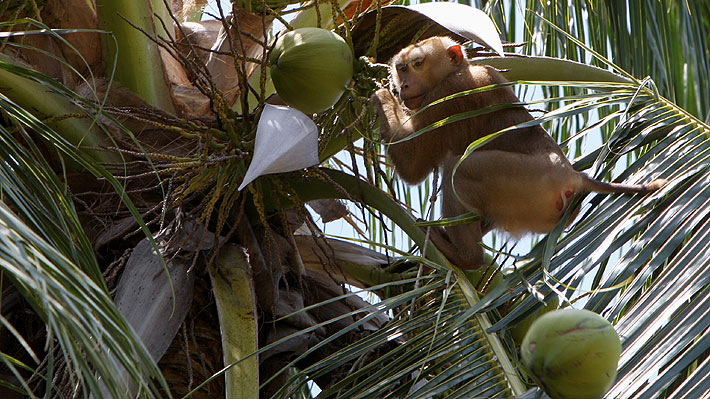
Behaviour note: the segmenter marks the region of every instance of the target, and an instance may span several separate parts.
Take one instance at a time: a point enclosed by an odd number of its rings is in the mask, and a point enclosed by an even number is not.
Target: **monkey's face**
[[[392,63],[391,71],[392,77],[392,87],[399,96],[399,98],[406,107],[412,110],[420,109],[424,101],[424,97],[431,89],[425,80],[421,78],[425,60],[422,58],[413,59],[401,59],[396,63]]]
[[[459,46],[449,38],[434,37],[405,48],[393,57],[390,66],[392,86],[406,107],[414,111],[425,105],[426,95],[451,73],[459,69],[461,65],[461,59],[454,60],[449,54],[449,49],[453,46]]]
[[[394,58],[391,67],[391,72],[393,87],[406,107],[412,110],[421,108],[425,95],[431,90],[429,79],[425,79],[427,73],[427,64],[426,55],[417,48],[413,48],[406,52],[402,52]]]

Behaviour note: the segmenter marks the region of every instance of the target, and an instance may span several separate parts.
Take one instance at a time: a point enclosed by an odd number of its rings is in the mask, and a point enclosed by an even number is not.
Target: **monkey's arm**
[[[412,126],[409,116],[404,113],[402,106],[395,96],[387,89],[383,88],[376,91],[372,97],[371,101],[377,113],[378,118],[380,121],[380,136],[387,142],[392,142],[400,140],[408,136],[412,133]]]
[[[431,131],[396,144],[391,144],[388,148],[388,154],[395,166],[398,174],[406,183],[415,184],[421,182],[438,166],[446,151],[439,139],[435,141]],[[425,126],[418,123],[418,118],[407,115],[403,110],[402,105],[388,89],[379,89],[370,100],[378,114],[380,135],[386,143],[396,142],[406,138]]]

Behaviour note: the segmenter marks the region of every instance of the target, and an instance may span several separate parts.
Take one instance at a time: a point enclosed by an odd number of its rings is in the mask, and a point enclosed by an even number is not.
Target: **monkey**
[[[372,95],[371,102],[377,114],[380,136],[388,146],[387,153],[398,175],[408,184],[417,184],[435,170],[442,169],[442,217],[449,218],[473,211],[481,218],[473,223],[430,229],[430,240],[451,262],[464,269],[475,269],[484,265],[483,249],[479,244],[483,235],[495,228],[518,236],[529,233],[549,233],[560,221],[575,195],[588,192],[611,193],[649,193],[662,187],[666,180],[658,179],[643,185],[608,183],[595,180],[575,170],[555,140],[538,124],[507,131],[469,154],[454,172],[454,168],[471,142],[497,132],[535,119],[522,105],[504,77],[493,67],[469,64],[462,46],[449,37],[436,36],[401,49],[389,62],[391,90],[382,87]],[[418,131],[455,114],[481,109],[495,104],[514,104],[458,121],[415,135]],[[495,88],[453,98],[425,107],[439,99],[464,91],[482,88],[500,84]]]

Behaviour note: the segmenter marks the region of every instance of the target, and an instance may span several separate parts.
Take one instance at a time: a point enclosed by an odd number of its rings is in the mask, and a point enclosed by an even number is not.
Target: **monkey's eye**
[[[421,60],[417,60],[413,62],[413,66],[417,68],[422,66],[423,62],[423,60],[419,59]]]
[[[398,66],[398,70],[401,72],[406,72],[407,70],[407,66],[406,64],[402,64]]]

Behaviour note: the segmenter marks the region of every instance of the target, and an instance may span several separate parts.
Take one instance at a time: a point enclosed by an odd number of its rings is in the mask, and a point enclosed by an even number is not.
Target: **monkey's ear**
[[[461,45],[452,45],[454,46],[450,46],[447,50],[448,55],[454,65],[458,65],[463,61],[464,57],[463,50]]]

